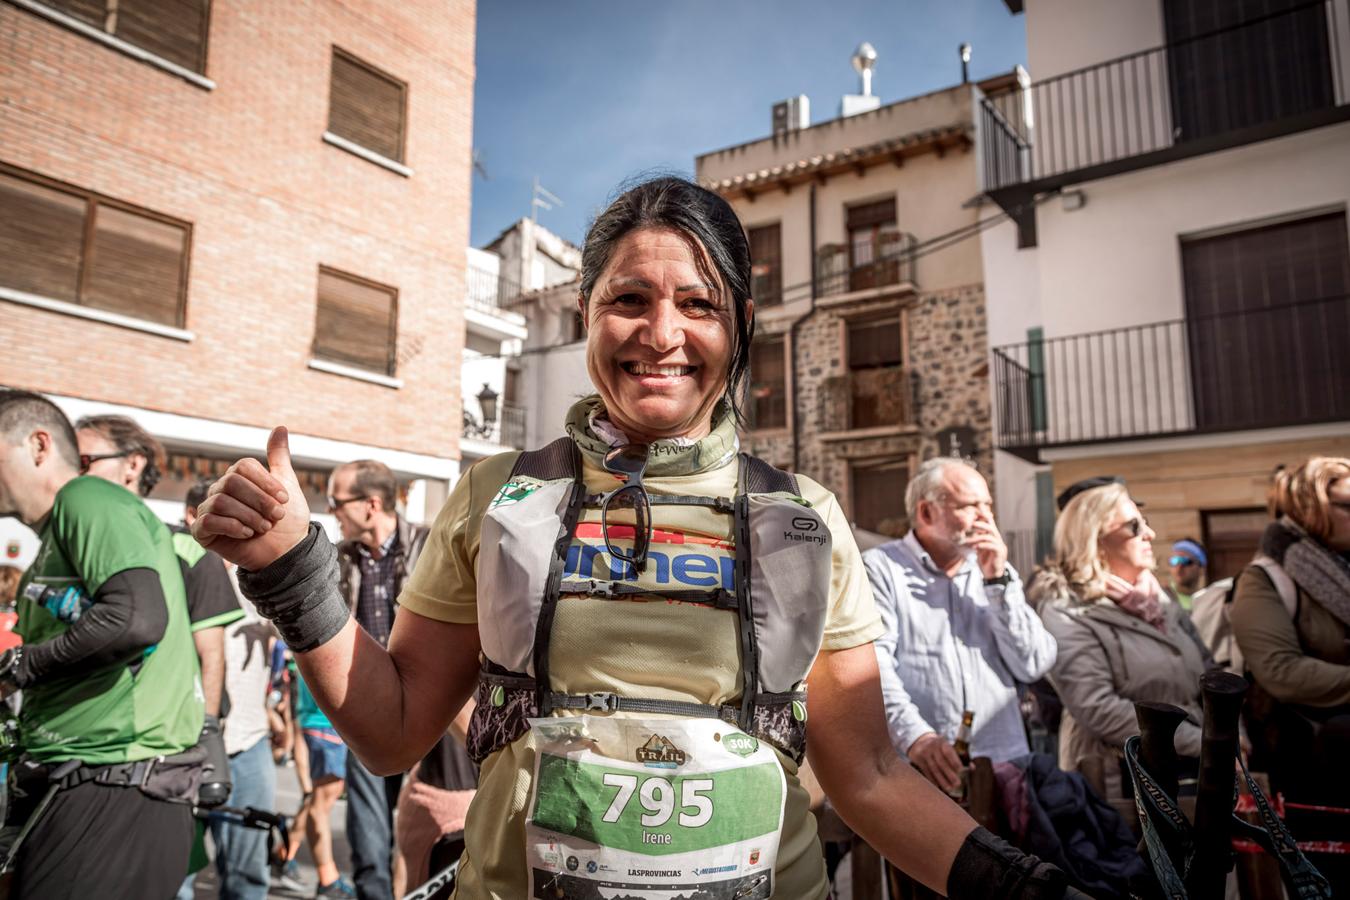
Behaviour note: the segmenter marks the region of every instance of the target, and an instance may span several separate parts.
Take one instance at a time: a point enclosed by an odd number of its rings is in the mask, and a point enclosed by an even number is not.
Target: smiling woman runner
[[[737,897],[817,900],[828,895],[825,867],[797,770],[805,754],[843,818],[892,862],[936,890],[964,897],[1059,897],[1066,891],[1061,873],[986,833],[895,754],[884,721],[873,640],[882,631],[857,549],[835,497],[814,482],[738,453],[735,404],[746,379],[753,323],[748,246],[739,220],[721,197],[680,179],[660,177],[624,192],[592,225],[585,244],[579,304],[587,329],[587,368],[599,392],[568,411],[565,437],[538,451],[493,456],[464,473],[438,520],[406,589],[387,652],[357,628],[337,593],[334,550],[307,515],[281,428],[268,441],[269,468],[244,459],[216,484],[193,529],[201,542],[242,567],[241,584],[263,614],[275,619],[316,697],[351,748],[376,772],[405,771],[434,744],[471,693],[477,697],[468,748],[482,764],[479,794],[469,811],[457,898]]]

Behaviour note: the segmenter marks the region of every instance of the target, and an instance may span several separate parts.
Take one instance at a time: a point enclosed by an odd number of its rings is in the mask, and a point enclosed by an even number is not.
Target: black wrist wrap
[[[318,525],[311,522],[308,535],[295,547],[262,570],[254,572],[239,568],[239,583],[242,591],[255,605],[260,615],[273,621],[288,647],[294,652],[309,652],[336,636],[351,614],[339,593],[336,550]]]
[[[1021,851],[983,828],[978,827],[967,836],[954,861],[948,878],[947,895],[954,900],[1056,900],[1064,897],[1067,883],[1065,875],[1055,867]]]

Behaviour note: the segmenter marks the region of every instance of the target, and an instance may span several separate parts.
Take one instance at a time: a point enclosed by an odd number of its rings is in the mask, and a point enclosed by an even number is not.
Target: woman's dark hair
[[[658,176],[626,189],[593,221],[586,236],[582,253],[580,293],[586,304],[597,281],[608,264],[618,243],[630,232],[646,227],[665,227],[677,231],[691,241],[697,263],[703,269],[703,250],[716,271],[701,273],[710,283],[724,285],[730,297],[724,298],[734,314],[735,339],[725,395],[738,422],[742,419],[740,399],[749,373],[750,347],[755,325],[749,311],[751,258],[743,226],[730,205],[719,195],[677,176]]]
[[[75,431],[88,430],[96,432],[115,446],[119,453],[140,455],[147,461],[139,476],[138,491],[140,496],[147,497],[160,480],[166,463],[166,454],[161,443],[131,418],[122,415],[106,414],[82,417],[75,424]]]

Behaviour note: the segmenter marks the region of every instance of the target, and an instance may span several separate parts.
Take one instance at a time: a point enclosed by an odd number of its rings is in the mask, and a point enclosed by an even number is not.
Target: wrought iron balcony
[[[1350,48],[1345,33],[1350,22],[1350,0],[1316,0],[1050,78],[982,99],[979,122],[985,192],[1016,217],[1026,216],[1029,199],[1048,190],[1350,119]]]
[[[875,245],[864,245],[860,254],[855,247],[855,255],[868,257],[863,261],[851,258],[849,246],[837,244],[822,245],[817,252],[817,296],[824,297],[869,289],[915,283],[915,268],[914,249],[917,241],[912,234],[898,231],[882,232]]]
[[[483,441],[505,447],[524,449],[526,436],[527,413],[525,408],[514,404],[498,402],[496,412],[498,417],[494,420],[480,422],[466,407],[462,414],[462,432],[464,437]]]
[[[466,269],[466,298],[468,305],[490,313],[508,309],[519,299],[521,292],[520,286],[496,273],[469,264]]]
[[[1036,462],[1042,449],[1184,434],[1261,429],[1350,419],[1350,363],[1346,356],[1345,336],[1350,334],[1350,297],[1344,295],[1252,311],[1168,321],[997,347],[992,350],[998,447]]]
[[[917,422],[913,373],[902,365],[859,369],[825,379],[819,387],[817,420],[823,433],[840,432],[891,426],[913,425]]]

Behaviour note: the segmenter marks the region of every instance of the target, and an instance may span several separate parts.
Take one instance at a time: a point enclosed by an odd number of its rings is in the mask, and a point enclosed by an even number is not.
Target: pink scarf
[[[1117,576],[1108,572],[1105,584],[1105,594],[1122,609],[1154,627],[1161,632],[1166,633],[1165,619],[1161,601],[1162,591],[1159,583],[1151,570],[1145,570],[1134,585]]]

